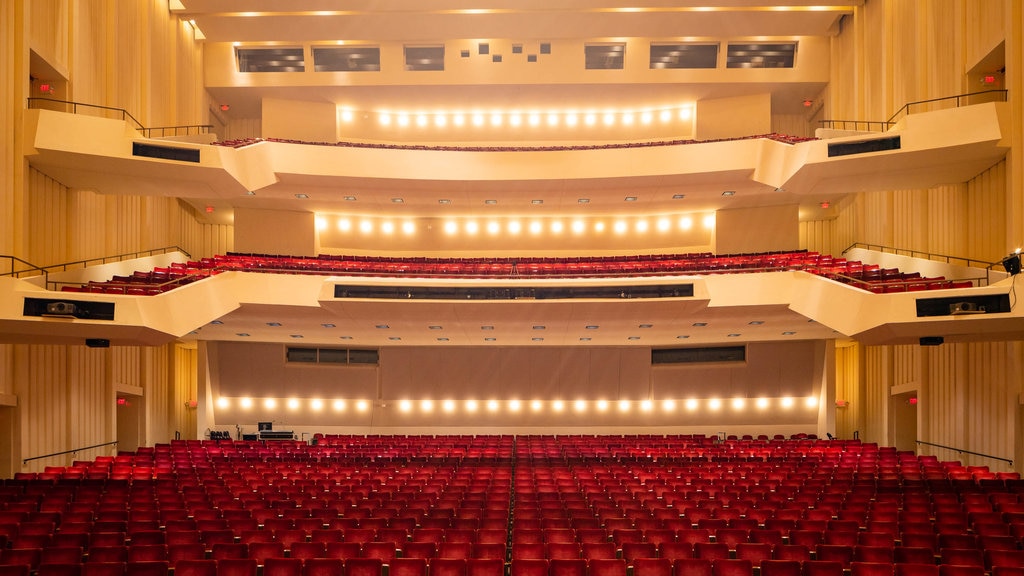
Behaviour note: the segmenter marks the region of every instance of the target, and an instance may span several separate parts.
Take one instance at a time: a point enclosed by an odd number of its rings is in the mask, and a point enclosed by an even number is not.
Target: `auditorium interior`
[[[1019,576],[1024,573],[1024,420],[1024,310],[1016,307],[1024,234],[1024,7],[1018,0],[788,0],[659,0],[451,1],[10,0],[0,3],[0,218],[0,576],[697,576]]]

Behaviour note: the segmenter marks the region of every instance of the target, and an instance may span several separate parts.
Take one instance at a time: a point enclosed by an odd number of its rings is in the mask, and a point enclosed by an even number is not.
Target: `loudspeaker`
[[[1008,273],[1012,276],[1018,274],[1022,271],[1021,260],[1020,255],[1015,253],[1004,258],[1001,263],[1006,271]]]
[[[928,337],[921,337],[919,341],[921,346],[938,346],[944,343],[944,337],[940,336],[932,336]]]
[[[75,315],[78,309],[74,303],[66,302],[51,302],[46,304],[46,313],[56,315]]]
[[[108,339],[90,338],[85,341],[86,346],[92,348],[109,348],[110,344],[110,340]]]

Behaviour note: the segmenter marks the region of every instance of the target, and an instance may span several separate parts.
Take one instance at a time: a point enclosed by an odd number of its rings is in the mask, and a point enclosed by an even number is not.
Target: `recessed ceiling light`
[[[546,328],[546,326],[542,325],[536,325],[532,326],[533,331],[534,330],[545,330]]]
[[[214,320],[210,322],[210,324],[215,325],[222,325],[223,323],[223,321],[218,320]]]
[[[639,340],[642,338],[638,336],[630,336],[626,339],[631,340]]]
[[[300,339],[304,337],[303,335],[299,334],[291,334],[290,337],[294,339]]]
[[[395,336],[388,337],[388,340],[391,341],[400,341],[401,339],[401,337],[396,336]]]
[[[483,202],[488,205],[493,205],[497,204],[497,200],[493,199],[487,199]]]
[[[328,328],[332,328],[336,327],[336,325],[332,323],[324,323],[323,322],[322,327]]]
[[[488,337],[483,339],[485,340],[483,341],[490,342],[496,341],[496,338],[492,337]]]
[[[544,341],[544,338],[542,337],[534,337],[530,340],[537,342]]]
[[[494,326],[492,325],[484,325],[480,327],[482,331],[483,330],[494,330]]]
[[[389,329],[390,327],[389,325],[385,324],[379,324],[375,326],[375,328],[380,329]]]
[[[648,329],[653,327],[653,324],[641,324],[640,323],[639,328],[644,329]]]
[[[726,336],[728,337],[738,337],[742,335],[738,333],[737,333],[731,333]]]
[[[247,333],[241,332],[243,333],[236,333],[236,336],[243,337],[249,337],[250,335],[251,334]]]
[[[785,331],[781,333],[783,334],[781,335],[787,335],[787,336],[791,335],[795,335],[797,333],[794,331]]]
[[[343,200],[348,201],[356,201],[356,197],[351,195],[347,195],[343,197]]]
[[[733,196],[735,195],[735,191],[723,191],[722,194],[722,196]]]
[[[438,203],[444,205],[451,204],[451,200],[449,199],[440,199],[439,198]]]
[[[637,198],[636,196],[628,196],[624,198],[624,201],[629,202],[634,202],[638,199]]]
[[[443,327],[439,325],[430,325],[428,328],[431,330],[439,330],[443,329]]]
[[[593,340],[589,337],[580,337],[579,340],[585,342]]]
[[[254,191],[248,191],[247,190],[246,195],[251,196],[255,196],[256,194],[256,192]]]
[[[544,203],[544,201],[540,199],[533,199],[532,201],[531,199],[531,204],[536,205],[540,205]]]
[[[300,193],[298,193],[294,196],[298,199],[307,199],[309,198],[308,194]]]
[[[449,338],[445,337],[440,337],[436,339],[436,340],[440,342],[445,342],[449,341]]]
[[[351,336],[347,336],[347,335],[345,336],[340,336],[339,338],[343,340],[350,340],[354,338]]]
[[[674,194],[672,197],[672,199],[681,199],[685,198],[685,195],[683,194]]]
[[[588,198],[580,198],[576,201],[580,204],[586,204],[590,202],[590,199]]]
[[[394,203],[404,203],[404,199],[400,197],[393,197],[395,198],[391,198],[391,202]]]
[[[590,330],[594,330],[599,329],[599,326],[597,325],[589,325],[585,326],[585,329]]]
[[[267,322],[266,325],[272,327],[280,327],[282,324],[279,322]]]
[[[696,322],[691,325],[694,327],[704,327],[708,325],[706,322]]]
[[[679,335],[675,338],[680,339],[687,339],[691,336],[687,335]]]
[[[751,321],[747,324],[752,325],[762,325],[765,323],[762,321]]]

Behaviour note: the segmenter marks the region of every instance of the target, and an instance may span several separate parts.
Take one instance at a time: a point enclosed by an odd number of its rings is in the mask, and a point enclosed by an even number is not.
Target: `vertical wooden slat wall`
[[[998,1],[960,2],[869,2],[856,8],[833,43],[833,67],[828,106],[831,118],[883,121],[908,102],[972,92],[964,72],[1005,38],[1007,62],[1021,63],[1020,3]],[[948,343],[938,347],[900,346],[844,347],[844,354],[863,355],[866,414],[863,439],[891,444],[887,417],[893,385],[919,392],[919,439],[1011,459],[1024,451],[1018,438],[1021,383],[1015,367],[1020,365],[1020,343],[983,342],[966,344]],[[928,189],[894,190],[860,193],[851,201],[843,203],[831,224],[804,223],[801,240],[809,250],[825,245],[821,231],[828,228],[835,239],[852,236],[855,241],[995,262],[1024,240],[1013,235],[1022,217],[1022,192],[1011,184],[1020,181],[1024,166],[1012,160],[1021,154],[1018,147],[1009,161],[1000,161],[966,183],[951,183]],[[964,457],[954,451],[922,447],[919,451],[997,469],[1009,468],[1004,462],[980,457]],[[840,354],[838,382],[850,377],[844,365],[856,363]],[[1021,138],[1021,111],[1017,107],[1012,137]],[[1007,88],[1021,85],[1021,80],[1008,73]],[[848,35],[847,23],[856,28]]]
[[[57,68],[68,71],[68,99],[91,104],[124,108],[147,127],[204,123],[208,107],[202,83],[202,46],[194,41],[190,27],[168,12],[166,1],[114,2],[107,0],[17,0],[0,3],[0,71],[3,88],[0,92],[0,172],[0,212],[5,219],[0,228],[0,253],[15,255],[42,266],[180,244],[196,259],[232,250],[232,226],[205,224],[189,205],[174,198],[106,195],[89,190],[74,190],[26,165],[20,146],[20,125],[28,91],[29,46]],[[187,437],[195,437],[195,412],[184,404],[195,397],[195,353],[179,353],[176,346],[94,349],[83,346],[51,346],[0,344],[0,393],[17,395],[16,469],[36,470],[112,452],[110,448],[34,461],[22,467],[21,459],[116,440],[115,392],[117,384],[142,387],[145,397],[145,443],[168,442],[179,429]]]

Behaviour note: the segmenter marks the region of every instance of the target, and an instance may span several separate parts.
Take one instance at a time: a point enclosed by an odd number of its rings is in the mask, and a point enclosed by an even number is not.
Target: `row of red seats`
[[[92,282],[82,286],[66,285],[61,290],[146,295],[159,293],[221,271],[247,271],[332,275],[437,276],[474,277],[554,276],[561,277],[723,273],[788,270],[803,270],[878,293],[972,287],[971,281],[950,281],[942,277],[924,278],[918,273],[903,273],[895,269],[881,270],[876,266],[810,252],[799,251],[716,256],[708,254],[648,255],[629,257],[523,258],[403,258],[338,256],[302,257],[244,254],[230,254],[143,272],[135,272],[131,277],[116,277],[106,282]]]
[[[477,146],[455,145],[416,145],[358,142],[352,141],[330,142],[317,142],[275,138],[253,138],[233,139],[215,142],[211,145],[240,148],[264,142],[325,146],[360,148],[408,150],[455,151],[509,152],[526,151],[566,151],[618,149],[671,146],[732,141],[764,139],[790,144],[816,140],[812,137],[804,137],[774,133],[720,139],[703,140],[679,139],[654,141],[596,144],[530,146]]]

